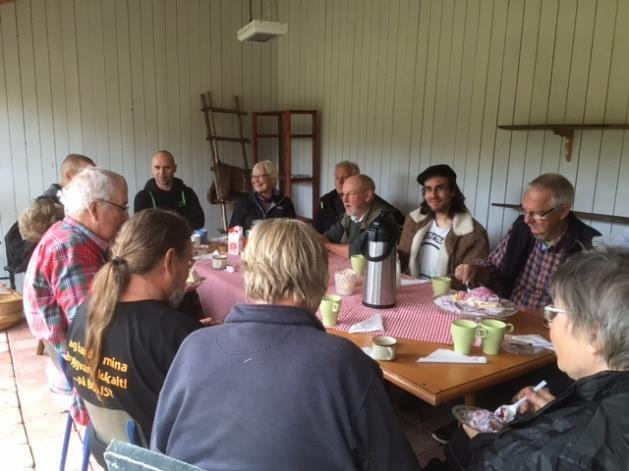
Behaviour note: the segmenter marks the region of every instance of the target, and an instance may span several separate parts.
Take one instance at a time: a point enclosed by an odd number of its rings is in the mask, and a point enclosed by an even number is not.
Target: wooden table
[[[554,352],[544,351],[540,354],[528,356],[503,353],[496,355],[488,355],[488,364],[457,364],[417,363],[418,358],[428,355],[438,348],[452,349],[451,345],[398,338],[397,359],[392,362],[379,362],[387,380],[432,405],[438,405],[463,396],[468,404],[473,403],[475,394],[486,388],[523,375],[554,362],[555,358]],[[244,292],[244,279],[240,259],[230,255],[230,264],[236,268],[236,272],[231,274],[212,270],[209,266],[209,261],[200,262],[196,265],[198,273],[208,279],[197,289],[205,312],[220,323],[234,304],[247,301]],[[506,319],[515,325],[514,334],[540,334],[548,339],[548,333],[540,313],[522,312]],[[351,334],[331,329],[330,333],[344,337],[361,347],[370,346],[375,333]],[[349,265],[349,261],[334,257],[330,258],[330,273]],[[476,355],[484,355],[479,348],[474,348],[472,353]],[[329,290],[333,289],[333,275],[329,281]]]
[[[415,341],[404,339],[398,339],[399,344],[396,350],[396,360],[391,362],[379,361],[385,379],[431,405],[436,406],[464,396],[466,404],[474,405],[476,393],[487,388],[518,377],[555,362],[555,353],[547,350],[535,355],[518,355],[502,352],[497,355],[486,355],[488,364],[465,364],[417,363],[417,359],[428,355],[439,348],[452,348],[448,345]],[[507,320],[515,325],[514,334],[540,334],[547,338],[547,330],[544,326],[541,315],[533,312],[519,312]],[[346,338],[362,348],[371,345],[373,336],[369,334],[352,334],[328,329],[329,333]],[[484,355],[480,347],[473,347],[471,355]]]

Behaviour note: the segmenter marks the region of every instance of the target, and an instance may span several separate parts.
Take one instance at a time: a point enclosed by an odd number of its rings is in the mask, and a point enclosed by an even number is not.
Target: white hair
[[[74,176],[68,185],[63,188],[59,193],[60,200],[64,206],[66,215],[71,216],[76,216],[87,210],[92,202],[100,200],[110,200],[114,194],[117,182],[125,182],[124,177],[112,171],[97,167],[86,167]]]

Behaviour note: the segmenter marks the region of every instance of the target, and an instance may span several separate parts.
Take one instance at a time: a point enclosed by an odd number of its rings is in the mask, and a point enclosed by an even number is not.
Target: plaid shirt
[[[47,340],[61,355],[66,353],[66,334],[69,323],[74,316],[77,308],[86,298],[93,278],[100,267],[104,264],[108,243],[70,217],[66,217],[61,221],[55,223],[44,235],[32,254],[24,280],[24,311],[32,334],[37,338]]]
[[[548,291],[550,281],[567,253],[566,238],[565,238],[567,226],[560,236],[550,245],[536,237],[534,245],[521,272],[516,279],[510,299],[517,305],[526,309],[541,309],[553,301]],[[487,259],[479,261],[477,265],[489,268],[492,276],[496,276],[504,258],[510,238],[512,229],[510,229],[507,235],[489,255]]]

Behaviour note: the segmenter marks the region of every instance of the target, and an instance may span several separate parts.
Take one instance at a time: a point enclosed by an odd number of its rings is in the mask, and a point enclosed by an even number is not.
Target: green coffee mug
[[[484,353],[492,355],[498,354],[505,334],[512,332],[514,328],[512,324],[503,322],[499,320],[487,319],[480,322],[481,329],[487,332],[483,339],[482,346]]]
[[[435,297],[447,294],[449,293],[451,285],[451,278],[446,276],[439,276],[431,278],[433,293]]]
[[[475,321],[461,319],[459,320],[452,321],[451,326],[451,334],[454,346],[454,351],[459,354],[468,355],[476,337],[484,337],[486,333]]]
[[[351,258],[351,262],[352,268],[356,275],[360,277],[363,276],[365,265],[366,260],[364,256],[365,255],[358,254],[356,255],[352,255]]]
[[[341,297],[336,295],[325,295],[322,299],[319,307],[321,314],[322,322],[325,327],[334,327],[337,323],[341,307]]]

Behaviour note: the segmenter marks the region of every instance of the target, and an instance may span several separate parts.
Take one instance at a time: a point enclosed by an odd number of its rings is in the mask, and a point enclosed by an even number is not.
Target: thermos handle
[[[385,260],[390,254],[396,245],[395,243],[390,243],[389,246],[382,255],[371,257],[367,254],[364,255],[366,260],[368,261],[375,262],[380,262]]]

